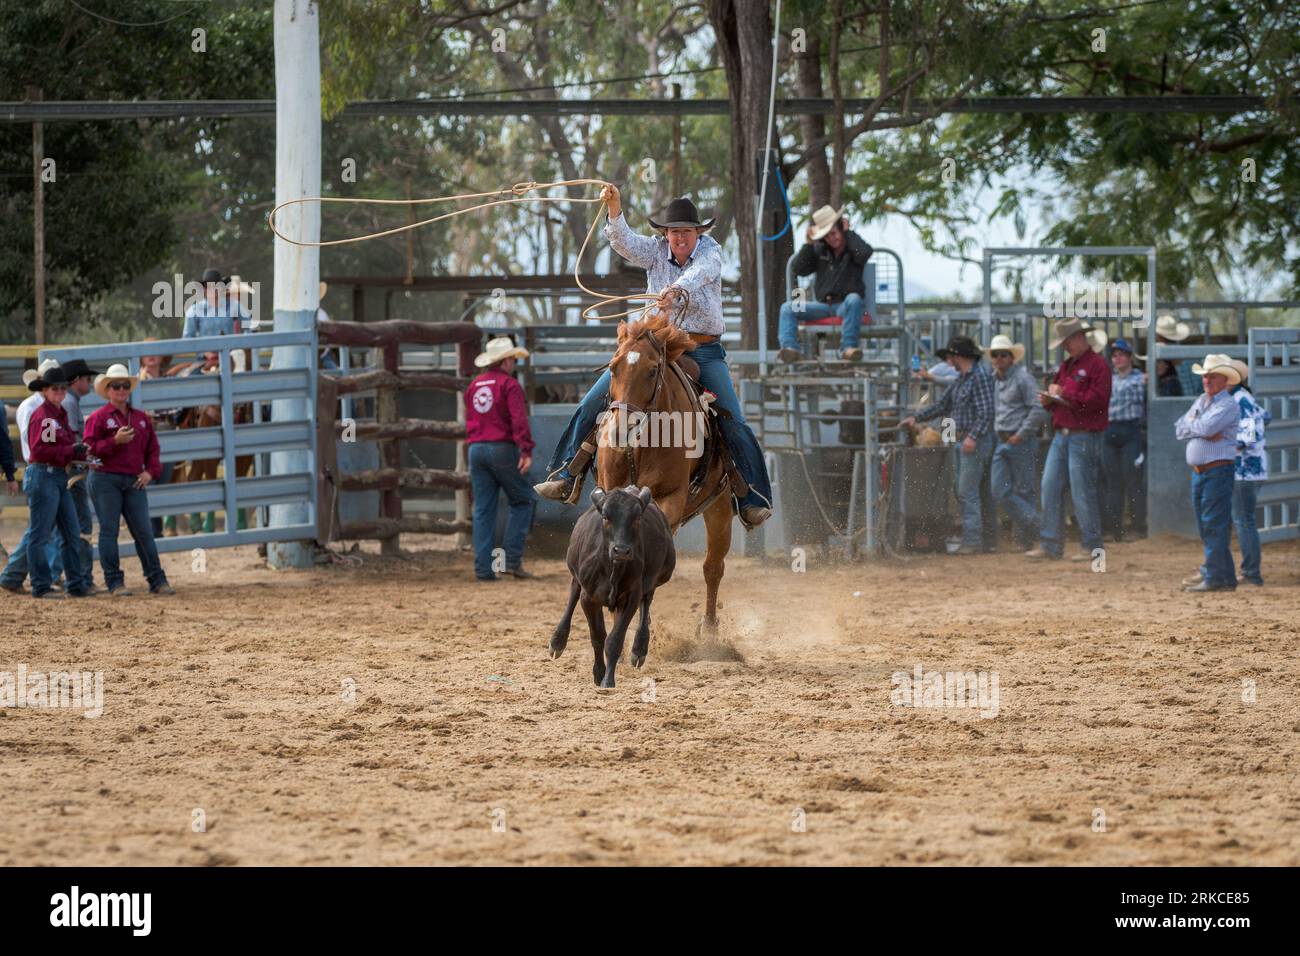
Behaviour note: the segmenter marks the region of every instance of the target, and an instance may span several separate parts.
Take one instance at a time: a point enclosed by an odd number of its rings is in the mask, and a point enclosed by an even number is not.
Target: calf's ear
[[[598,488],[591,493],[590,499],[592,504],[598,512],[602,512],[602,508],[605,498],[605,493],[602,489]]]
[[[643,485],[639,490],[638,497],[641,503],[642,512],[651,503],[652,497],[650,489]]]

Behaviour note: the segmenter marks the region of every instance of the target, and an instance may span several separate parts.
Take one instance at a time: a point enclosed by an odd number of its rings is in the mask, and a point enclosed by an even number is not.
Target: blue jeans
[[[106,472],[94,472],[88,479],[100,528],[98,541],[100,561],[104,574],[106,586],[110,591],[124,583],[124,575],[120,567],[118,540],[121,521],[125,519],[146,579],[151,590],[167,583],[159,558],[149,517],[149,508],[145,489],[134,487],[136,476]]]
[[[1105,490],[1102,521],[1104,533],[1117,535],[1123,532],[1126,512],[1132,512],[1132,529],[1139,533],[1145,533],[1145,502],[1142,493],[1142,473],[1145,465],[1134,464],[1140,456],[1145,463],[1145,440],[1142,423],[1138,421],[1110,422],[1103,441],[1103,482]]]
[[[726,362],[726,353],[719,342],[699,345],[689,354],[698,364],[701,385],[716,396],[715,406],[730,413],[731,418],[719,417],[721,431],[740,473],[751,488],[750,494],[741,502],[742,507],[753,505],[771,508],[771,487],[763,455],[756,438],[746,423]],[[607,368],[579,404],[556,448],[548,468],[553,472],[568,464],[576,453],[581,442],[596,425],[600,414],[607,406],[611,377]]]
[[[1221,466],[1199,474],[1193,471],[1191,478],[1192,504],[1204,550],[1204,559],[1201,569],[1203,579],[1208,585],[1235,587],[1237,582],[1231,549],[1232,503],[1235,480],[1235,468],[1230,466]]]
[[[87,486],[89,475],[69,488],[77,516],[80,534],[73,543],[79,555],[82,572],[80,584],[82,589],[88,590],[93,584],[93,550],[89,542],[89,537],[93,532],[93,521]],[[64,572],[61,556],[61,542],[57,533],[52,539],[48,551],[48,558],[51,569],[52,580],[58,580]]]
[[[957,496],[962,512],[962,544],[980,548],[993,546],[990,532],[996,530],[992,521],[992,506],[987,478],[989,463],[993,453],[994,437],[989,431],[975,441],[977,449],[972,453],[967,453],[958,445],[957,450]]]
[[[62,539],[62,557],[70,594],[84,594],[80,561],[75,544],[79,536],[79,528],[75,505],[66,486],[67,470],[42,464],[29,464],[27,469],[33,473],[28,497],[30,510],[29,533],[26,553],[30,569],[32,597],[39,597],[51,589],[52,577],[46,549],[56,528]]]
[[[17,588],[22,585],[28,574],[27,553],[31,529],[30,514],[29,510],[29,522],[16,546],[10,553],[4,569],[0,574],[0,584],[10,588]],[[30,487],[36,471],[29,467],[24,470],[22,489],[30,504]]]
[[[1241,555],[1241,576],[1252,583],[1262,584],[1261,565],[1261,547],[1256,518],[1257,499],[1260,482],[1235,479],[1232,496],[1232,512],[1233,522],[1236,528]]]
[[[495,541],[496,520],[500,493],[505,492],[510,507],[504,537],[505,566],[508,570],[521,567],[527,534],[531,527],[537,497],[527,477],[518,472],[519,449],[512,441],[476,442],[469,445],[468,458],[473,497],[472,535],[475,557],[475,575],[486,580],[495,577],[492,553]]]
[[[1038,438],[1030,436],[1015,444],[999,442],[994,450],[991,468],[991,492],[993,501],[1004,509],[1012,520],[1018,543],[1028,548],[1033,546],[1038,537],[1037,490],[1037,466]]]
[[[1051,442],[1045,463],[1041,487],[1042,519],[1040,525],[1040,546],[1050,554],[1060,558],[1064,548],[1064,493],[1069,490],[1076,520],[1080,530],[1082,549],[1089,553],[1102,546],[1097,487],[1102,437],[1102,432],[1073,431],[1067,435],[1058,431]]]
[[[801,312],[796,312],[793,303],[787,302],[781,306],[779,318],[779,343],[782,348],[799,349],[798,322],[821,319],[834,315],[841,317],[841,350],[858,347],[862,320],[865,310],[865,300],[856,293],[851,293],[834,306],[820,302],[804,302]]]

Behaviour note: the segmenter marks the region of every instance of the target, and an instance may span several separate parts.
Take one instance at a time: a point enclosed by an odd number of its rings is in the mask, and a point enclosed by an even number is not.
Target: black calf
[[[593,507],[579,518],[573,531],[567,554],[567,564],[572,576],[568,606],[549,643],[551,658],[558,658],[565,649],[575,606],[581,600],[588,623],[594,654],[593,678],[600,687],[615,687],[615,670],[632,615],[640,608],[640,620],[629,658],[633,666],[641,667],[648,653],[650,607],[656,588],[669,580],[675,567],[675,545],[665,516],[653,502],[649,488],[630,486],[608,492],[597,489],[590,495]],[[609,607],[615,616],[612,630],[606,635],[603,608]]]

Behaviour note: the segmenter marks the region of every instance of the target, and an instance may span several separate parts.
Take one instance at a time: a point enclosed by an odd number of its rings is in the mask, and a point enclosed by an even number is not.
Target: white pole
[[[276,93],[276,203],[320,195],[321,139],[319,16],[314,0],[274,0],[274,32]],[[274,240],[274,307],[276,331],[314,329],[319,301],[319,249]],[[304,202],[282,211],[278,223],[285,234],[310,242],[320,241],[320,204]],[[272,568],[311,567],[313,557],[310,541],[269,543],[268,562]],[[309,452],[298,450],[271,453],[271,474],[305,473],[313,470]],[[270,368],[316,368],[311,347],[275,347]],[[307,523],[311,516],[308,502],[270,506],[270,526],[281,527]],[[305,398],[272,401],[272,420],[311,420],[315,411]]]

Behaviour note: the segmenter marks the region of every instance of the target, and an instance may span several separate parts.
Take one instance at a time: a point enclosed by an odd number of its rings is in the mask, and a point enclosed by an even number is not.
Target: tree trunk
[[[823,90],[820,39],[809,34],[805,52],[796,55],[796,91],[800,98],[821,98],[824,94]],[[806,168],[810,198],[808,216],[814,210],[831,202],[830,172],[824,147],[811,153],[807,161]],[[822,115],[804,114],[798,119],[802,141],[806,143],[815,143],[825,135],[825,121]],[[795,237],[801,242],[803,237]]]
[[[730,106],[731,172],[734,213],[740,252],[740,285],[742,308],[742,348],[755,349],[758,343],[758,299],[756,265],[759,244],[755,235],[758,161],[765,144],[772,62],[770,13],[768,0],[709,0],[709,15],[727,78]],[[772,311],[780,306],[769,299],[768,306]],[[770,269],[772,264],[770,255],[765,265]]]

